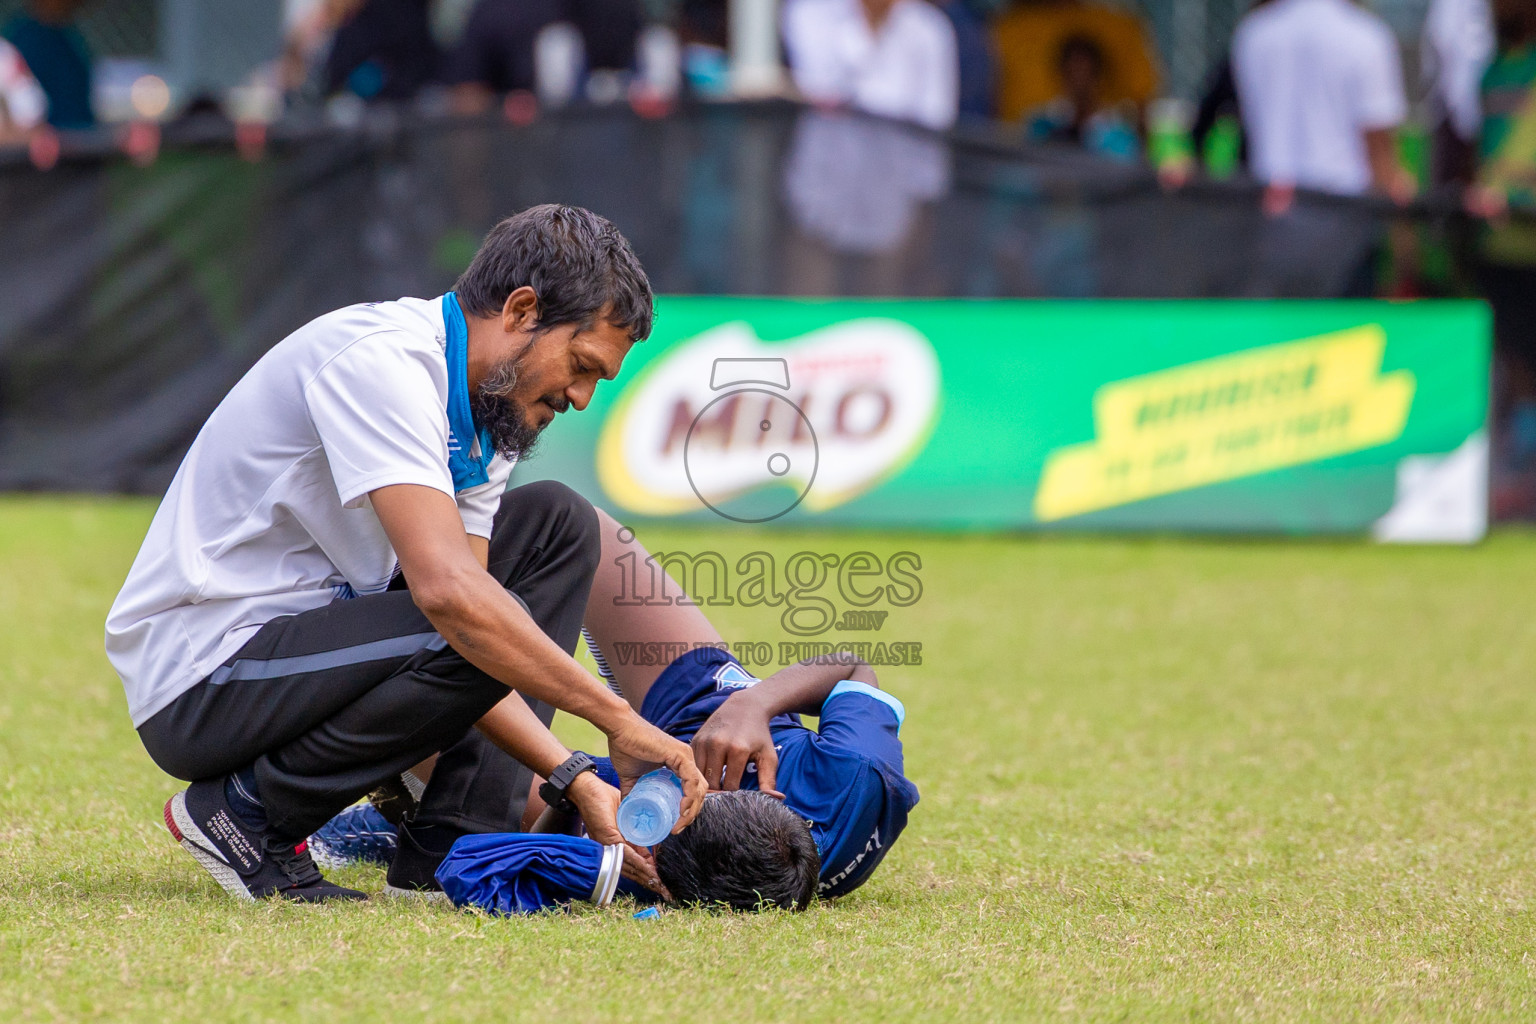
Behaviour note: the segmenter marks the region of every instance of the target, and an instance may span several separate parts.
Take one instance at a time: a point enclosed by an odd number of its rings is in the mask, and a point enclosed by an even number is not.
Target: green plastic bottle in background
[[[1148,115],[1148,157],[1153,166],[1160,170],[1180,165],[1190,166],[1195,156],[1189,131],[1193,118],[1193,107],[1188,101],[1175,98],[1162,98],[1150,104]]]
[[[1240,123],[1236,117],[1226,114],[1217,120],[1205,138],[1202,159],[1206,174],[1212,179],[1228,180],[1239,170],[1242,136]]]

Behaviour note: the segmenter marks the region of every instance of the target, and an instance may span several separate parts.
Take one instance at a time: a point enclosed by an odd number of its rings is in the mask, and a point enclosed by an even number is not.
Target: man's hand
[[[701,807],[708,785],[696,764],[690,748],[634,714],[630,719],[608,734],[610,758],[620,779],[622,792],[627,794],[640,775],[659,766],[666,766],[677,776],[684,786],[679,819],[671,833],[676,834],[693,821]]]
[[[749,761],[756,764],[759,790],[783,800],[784,795],[776,790],[777,755],[769,724],[771,714],[754,698],[753,689],[745,689],[731,696],[710,716],[692,740],[693,758],[711,787],[727,790],[738,790]]]
[[[840,681],[851,680],[878,687],[878,679],[873,669],[861,659],[809,659],[783,669],[726,699],[704,724],[693,739],[694,758],[712,786],[728,790],[738,789],[749,761],[757,764],[759,790],[784,800],[784,794],[776,789],[777,755],[769,725],[774,716],[786,713],[820,714],[823,703]]]
[[[622,871],[624,876],[668,899],[670,895],[660,881],[652,855],[647,851],[625,842],[617,827],[616,815],[620,793],[591,772],[577,774],[565,794],[577,806],[590,838],[606,845],[624,844],[624,863]]]

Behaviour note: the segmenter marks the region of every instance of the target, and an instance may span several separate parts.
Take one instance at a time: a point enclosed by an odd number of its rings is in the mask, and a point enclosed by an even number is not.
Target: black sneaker
[[[322,877],[308,852],[306,842],[284,842],[270,832],[249,829],[232,811],[224,797],[224,778],[193,783],[188,789],[173,796],[164,807],[165,824],[173,836],[224,889],[241,900],[252,900],[272,896],[305,903],[333,900],[366,900],[367,894],[332,884]]]
[[[397,831],[397,845],[387,873],[383,893],[389,896],[411,898],[435,902],[448,902],[448,898],[435,876],[435,872],[447,855],[447,850],[436,852],[424,848],[411,831],[409,824],[401,824]]]

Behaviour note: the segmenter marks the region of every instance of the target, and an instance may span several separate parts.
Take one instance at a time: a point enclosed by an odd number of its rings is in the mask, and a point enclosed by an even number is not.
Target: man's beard
[[[496,366],[477,389],[471,403],[473,417],[477,426],[489,432],[493,449],[507,460],[525,460],[534,453],[543,428],[529,426],[528,408],[514,397],[520,367],[527,353],[527,351]],[[548,402],[558,412],[563,412],[568,402],[561,396]]]

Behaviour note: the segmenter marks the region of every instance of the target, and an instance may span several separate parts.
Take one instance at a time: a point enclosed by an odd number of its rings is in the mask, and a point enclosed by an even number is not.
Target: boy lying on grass
[[[586,637],[602,674],[651,723],[692,746],[695,760],[713,789],[694,824],[653,848],[655,874],[645,880],[650,889],[683,903],[724,904],[740,910],[769,905],[800,909],[816,894],[830,899],[853,891],[871,875],[903,828],[920,796],[904,773],[899,729],[905,716],[901,702],[880,690],[871,666],[851,656],[810,659],[758,680],[724,649],[725,642],[697,604],[626,603],[623,567],[647,564],[648,554],[630,532],[599,511],[604,546],[585,615]],[[331,863],[391,856],[395,844],[411,845],[409,812],[398,829],[365,803],[342,813],[310,840],[317,857]],[[687,651],[666,665],[627,664],[614,656],[625,644],[675,645]],[[536,782],[522,826],[529,830],[544,808]],[[596,771],[613,785],[618,783],[611,760],[596,758]],[[819,715],[817,731],[801,725],[800,713]],[[684,592],[667,576],[667,594],[679,599]]]

